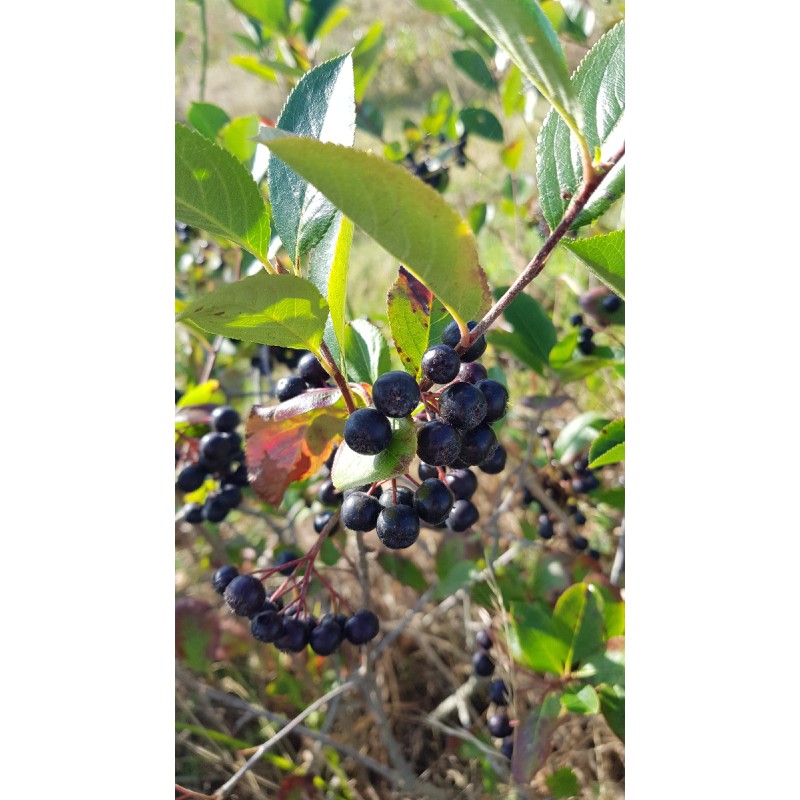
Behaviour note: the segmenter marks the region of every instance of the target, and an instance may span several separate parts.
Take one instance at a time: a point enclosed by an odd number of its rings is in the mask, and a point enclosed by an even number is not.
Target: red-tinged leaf
[[[520,783],[527,784],[536,772],[543,767],[550,752],[553,734],[562,721],[557,718],[560,711],[559,693],[551,693],[546,695],[541,705],[531,711],[515,730],[511,768],[514,779]]]
[[[176,407],[175,422],[183,422],[192,425],[201,425],[210,424],[211,412],[218,407],[217,404],[211,403],[195,405],[190,406]]]
[[[175,635],[176,657],[186,662],[189,667],[197,671],[206,671],[215,655],[220,638],[220,630],[218,616],[210,604],[197,598],[190,597],[178,599],[175,606]]]
[[[294,775],[285,778],[281,783],[278,792],[276,796],[276,800],[318,800],[321,796],[310,775],[298,776],[300,775]]]
[[[267,503],[278,507],[289,485],[318,471],[342,436],[345,422],[348,416],[340,390],[328,388],[310,390],[279,405],[269,407],[255,406],[246,424],[246,458],[250,483],[256,494]]]
[[[421,282],[401,265],[397,278],[390,288],[387,297],[388,320],[396,349],[406,371],[416,377],[419,373],[422,355],[428,347],[431,311],[434,294]]]

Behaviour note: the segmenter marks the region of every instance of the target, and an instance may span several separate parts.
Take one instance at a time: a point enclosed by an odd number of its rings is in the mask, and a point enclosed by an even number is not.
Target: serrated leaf
[[[560,460],[562,464],[571,463],[580,453],[584,451],[597,435],[600,428],[610,421],[596,412],[584,412],[571,420],[562,430],[553,445],[554,456]]]
[[[343,442],[338,448],[331,472],[331,478],[335,486],[339,491],[403,475],[407,471],[416,451],[416,430],[409,418],[390,419],[392,430],[392,439],[387,449],[379,454],[372,456],[362,455],[354,452]]]
[[[590,447],[589,456],[590,461],[589,468],[593,469],[602,466],[616,463],[625,459],[625,420],[623,418],[611,422],[602,428]]]
[[[390,370],[390,354],[388,345],[381,331],[367,320],[360,319],[351,321],[345,326],[344,341],[344,356],[346,373],[349,380],[373,384],[380,375]]]
[[[451,52],[453,61],[458,69],[459,69],[478,85],[487,90],[492,90],[496,88],[497,83],[492,73],[481,55],[474,50],[460,50]]]
[[[509,633],[509,649],[513,658],[520,663],[539,673],[548,672],[560,676],[569,651],[569,632],[556,620],[548,607],[542,603],[533,604],[516,604],[511,608],[512,617]]]
[[[625,295],[625,230],[588,238],[569,241],[562,241],[562,245],[575,254],[590,270],[595,275],[623,299]]]
[[[562,667],[564,674],[572,673],[574,664],[581,661],[590,654],[596,651],[603,641],[604,621],[598,598],[599,592],[593,584],[578,583],[568,588],[558,599],[553,614],[554,620],[562,624],[564,628],[569,631],[569,649]]]
[[[387,297],[387,315],[395,348],[406,371],[417,378],[420,374],[421,358],[429,344],[430,318],[434,295],[410,273],[401,266],[397,278],[390,288]]]
[[[434,600],[440,600],[453,594],[460,589],[466,586],[476,578],[478,572],[473,561],[463,560],[454,564],[436,587],[434,591]]]
[[[535,0],[457,0],[457,5],[466,11],[469,15],[511,59],[546,98],[579,123],[581,110],[570,81],[565,57],[556,33],[543,11]]]
[[[465,321],[479,318],[489,307],[490,298],[485,274],[478,263],[477,244],[469,225],[437,193],[400,166],[363,152],[306,138],[288,136],[281,131],[264,128],[258,139],[271,148],[275,155],[288,163],[308,180],[313,182],[336,206],[426,285],[440,300]]]
[[[564,767],[549,775],[546,779],[547,786],[552,791],[555,798],[568,798],[580,796],[580,786],[577,776],[570,767]]]
[[[235,118],[218,131],[222,146],[239,159],[247,168],[251,169],[257,146],[254,138],[258,133],[260,127],[258,115],[252,115],[244,117]]]
[[[600,150],[601,160],[609,158],[623,142],[622,121],[625,99],[624,21],[619,23],[602,37],[589,52],[571,78],[571,83],[583,109],[584,122],[583,133],[591,151]],[[550,228],[554,229],[563,216],[573,195],[578,191],[583,171],[581,155],[577,140],[561,117],[551,110],[543,123],[537,142],[537,178],[542,212]],[[576,228],[594,221],[624,192],[624,165],[620,161],[607,176],[598,195],[585,207],[571,227]]]
[[[339,388],[310,389],[292,399],[271,407],[254,406],[245,426],[245,450],[250,484],[256,494],[267,503],[277,507],[290,483],[317,473],[331,453],[336,442],[341,439],[348,414]]]
[[[360,103],[369,84],[372,80],[377,70],[378,58],[386,42],[386,37],[383,31],[383,24],[378,22],[371,27],[358,42],[352,52],[354,79],[355,100]]]
[[[201,102],[192,102],[187,113],[187,120],[197,132],[214,142],[218,133],[231,119],[224,110],[213,104]]]
[[[175,184],[176,198],[175,215],[178,220],[202,229],[213,235],[232,240],[247,249],[263,263],[267,265],[270,236],[269,214],[258,187],[247,169],[235,157],[200,134],[180,124],[175,125]]]
[[[494,142],[503,142],[503,131],[502,126],[497,117],[488,110],[484,108],[476,107],[469,107],[461,110],[459,117],[466,131],[473,134]]]
[[[232,284],[226,284],[189,305],[176,317],[177,322],[188,318],[204,330],[239,340],[318,352],[328,314],[328,305],[317,289],[310,282],[291,275],[271,275],[263,271]]]
[[[600,709],[600,702],[596,692],[591,685],[586,685],[576,692],[564,692],[560,699],[562,705],[570,712],[585,715],[598,713]]]
[[[521,720],[514,733],[513,748],[511,763],[511,771],[516,781],[522,784],[527,784],[535,773],[544,765],[548,755],[553,734],[560,723],[558,718],[560,706],[558,693],[549,693],[544,698],[540,706],[532,709],[526,717]]]
[[[380,552],[376,560],[386,572],[391,575],[402,584],[411,588],[418,592],[422,592],[429,588],[424,576],[417,566],[409,559],[383,552]]]
[[[623,687],[617,685],[601,687],[599,691],[602,713],[614,733],[624,742],[625,740],[625,692]]]
[[[277,126],[285,131],[317,140],[348,146],[353,145],[355,128],[355,105],[353,85],[353,62],[349,53],[321,64],[305,74],[290,95],[277,121]],[[299,266],[301,258],[319,243],[334,220],[336,209],[333,204],[282,160],[271,151],[268,166],[268,182],[274,227],[293,263]]]

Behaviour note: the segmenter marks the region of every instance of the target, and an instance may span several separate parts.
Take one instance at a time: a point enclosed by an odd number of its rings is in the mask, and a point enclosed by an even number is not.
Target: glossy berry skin
[[[420,390],[415,378],[405,371],[390,371],[380,376],[372,386],[372,392],[373,404],[377,410],[388,417],[395,418],[403,418],[409,416],[419,403],[420,399]]]
[[[574,471],[578,474],[586,474],[588,471],[588,467],[589,459],[585,457],[582,457],[575,460],[573,464]]]
[[[224,591],[223,598],[234,613],[240,616],[250,616],[260,611],[266,599],[266,592],[261,582],[252,575],[239,575],[230,581]]]
[[[507,452],[503,446],[498,444],[494,451],[485,461],[481,462],[478,466],[481,471],[487,474],[499,474],[505,469],[507,457]]]
[[[242,498],[242,493],[240,488],[233,484],[225,484],[222,487],[218,495],[219,502],[224,504],[230,509],[236,508],[240,505]]]
[[[488,378],[488,373],[486,369],[483,365],[476,362],[463,362],[459,371],[457,378],[461,381],[475,385],[480,381]]]
[[[358,409],[349,416],[344,428],[344,438],[346,443],[354,452],[364,455],[377,455],[388,447],[392,438],[392,430],[388,418],[375,408]]]
[[[469,469],[457,469],[447,473],[445,480],[452,491],[456,500],[469,500],[477,490],[478,482],[477,476]]]
[[[584,321],[583,315],[579,313],[573,315],[569,318],[569,322],[572,327],[579,327],[583,325]]]
[[[504,756],[510,760],[513,754],[513,738],[506,738],[503,743],[500,749],[500,753]]]
[[[429,465],[443,466],[451,463],[457,458],[461,448],[461,435],[454,427],[440,420],[434,420],[425,424],[418,430],[417,451],[418,456]]]
[[[211,416],[211,424],[213,429],[218,432],[233,432],[240,422],[240,417],[237,411],[233,407],[227,406],[221,406],[212,411]]]
[[[507,405],[509,396],[508,391],[505,386],[498,382],[490,379],[486,379],[478,382],[475,387],[484,394],[487,402],[487,411],[483,422],[488,423],[496,421],[504,417],[507,411]]]
[[[280,402],[284,402],[302,394],[308,389],[306,382],[300,377],[292,375],[287,377],[281,378],[277,383],[275,389],[276,397]]]
[[[195,491],[201,487],[205,481],[207,472],[202,467],[196,464],[190,464],[182,469],[177,478],[175,487],[184,492],[191,492]]]
[[[543,426],[539,426],[536,430],[536,434],[541,438],[550,438],[550,430]]]
[[[307,353],[300,358],[298,365],[298,372],[300,377],[311,387],[323,387],[327,382],[328,378],[328,374],[317,359],[312,353]]]
[[[218,523],[224,520],[230,509],[228,505],[220,500],[218,495],[209,495],[206,499],[203,508],[203,519],[209,522]]]
[[[229,565],[225,565],[216,570],[212,578],[212,584],[217,593],[222,595],[230,582],[239,575],[238,570],[235,566]]]
[[[601,557],[601,555],[599,551],[595,549],[590,549],[587,551],[587,555],[591,558],[597,561],[599,561]]]
[[[586,492],[590,492],[600,487],[600,482],[596,475],[590,472],[584,478],[584,486]]]
[[[351,492],[346,496],[342,505],[340,520],[349,530],[367,532],[375,529],[382,507],[378,499],[362,491]]]
[[[579,330],[578,337],[579,341],[587,341],[592,339],[594,335],[594,331],[591,327],[587,326],[582,326]]]
[[[221,465],[226,463],[233,451],[231,445],[230,434],[226,434],[217,432],[212,432],[205,435],[200,439],[199,450],[201,456],[209,465]]]
[[[489,686],[489,696],[491,701],[497,705],[507,705],[508,697],[507,687],[504,681],[500,679],[494,679]]]
[[[299,565],[297,563],[287,567],[282,566],[290,562],[295,561],[300,557],[293,551],[289,550],[281,553],[276,557],[273,563],[273,567],[284,567],[279,570],[280,574],[287,576],[292,574],[296,570]]]
[[[183,506],[182,512],[183,520],[191,524],[201,524],[204,518],[203,511],[203,506],[197,503],[189,503]]]
[[[453,532],[463,532],[467,530],[479,520],[479,512],[472,502],[465,500],[457,500],[449,514],[447,521],[447,525]]]
[[[443,421],[461,431],[470,430],[483,422],[487,409],[487,403],[484,394],[478,389],[470,384],[459,382],[450,385],[441,394],[439,400],[439,415]]]
[[[612,295],[605,296],[601,301],[601,305],[604,310],[609,313],[613,313],[621,307],[622,301],[617,295]]]
[[[394,505],[382,510],[379,515],[376,528],[378,537],[385,546],[390,549],[406,549],[415,543],[419,536],[420,526],[418,513],[412,508],[405,505]]]
[[[343,494],[336,489],[331,479],[326,479],[320,487],[317,496],[317,498],[323,505],[335,507],[341,504],[343,499]]]
[[[365,609],[361,609],[348,619],[344,626],[344,637],[353,644],[358,645],[365,644],[376,637],[380,628],[380,624],[378,618],[372,611]]]
[[[580,352],[584,355],[590,355],[595,349],[595,343],[590,339],[586,340],[582,340],[578,342],[577,346]]]
[[[574,515],[574,520],[576,525],[582,525],[586,523],[587,519],[583,513],[577,510]]]
[[[544,539],[551,539],[554,535],[553,523],[547,514],[543,514],[538,517],[539,536]]]
[[[486,652],[481,650],[474,653],[472,657],[473,670],[478,677],[487,677],[493,674],[495,669],[495,665],[492,659]]]
[[[396,494],[396,504],[394,501],[394,493],[388,485],[386,491],[381,494],[379,502],[382,508],[387,508],[393,505],[399,504],[411,507],[414,505],[414,492],[406,487],[397,487]]]
[[[584,536],[576,535],[573,539],[571,544],[574,549],[579,551],[583,551],[587,549],[589,544],[588,540]]]
[[[269,643],[276,641],[283,633],[283,619],[273,610],[264,610],[253,616],[251,620],[251,633],[255,639],[262,642]]]
[[[491,736],[498,738],[503,738],[509,736],[513,733],[513,729],[510,724],[508,717],[505,713],[495,713],[489,718],[487,727]]]
[[[331,618],[319,624],[311,631],[309,639],[309,644],[313,652],[319,655],[326,656],[331,654],[339,648],[344,638],[344,633],[342,627]]]
[[[313,525],[315,532],[321,533],[335,512],[329,510],[325,510],[315,515]],[[332,537],[339,529],[339,523],[337,522],[329,533]]]
[[[418,468],[418,477],[423,481],[432,478],[438,478],[439,474],[438,468],[436,466],[421,462]]]
[[[486,338],[482,335],[471,345],[465,353],[460,356],[461,362],[473,362],[482,356],[486,349],[487,345]],[[461,337],[461,333],[457,323],[453,320],[444,330],[441,336],[441,342],[454,348],[459,344]],[[477,321],[471,321],[466,325],[470,331],[476,327]]]
[[[491,457],[498,444],[496,434],[488,424],[482,424],[462,434],[462,447],[458,456],[463,462],[472,466],[477,465]]]
[[[445,483],[435,478],[431,478],[424,481],[417,489],[413,497],[413,505],[420,519],[434,525],[445,521],[455,501],[453,493]]]
[[[249,486],[248,474],[246,464],[242,463],[233,471],[225,476],[225,482],[242,488]]]
[[[488,631],[484,629],[478,632],[476,636],[476,644],[480,647],[486,650],[490,649],[492,647],[493,643],[492,639]]]
[[[454,380],[459,373],[462,363],[454,348],[445,344],[437,344],[427,349],[421,358],[421,368],[424,375],[435,384],[445,384]]]
[[[300,652],[305,648],[309,641],[313,626],[308,619],[301,619],[296,616],[284,616],[283,621],[283,629],[282,634],[274,643],[277,648],[284,652]]]

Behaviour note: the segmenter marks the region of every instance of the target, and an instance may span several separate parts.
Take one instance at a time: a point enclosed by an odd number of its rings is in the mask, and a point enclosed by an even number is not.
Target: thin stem
[[[336,364],[335,360],[326,343],[324,341],[320,343],[319,351],[323,365],[333,378],[343,395],[349,414],[352,414],[356,409],[349,387],[344,377]]]
[[[208,40],[207,17],[205,0],[198,0],[200,12],[201,40],[201,65],[200,86],[199,93],[201,102],[205,102],[206,80],[206,76],[208,64]]]

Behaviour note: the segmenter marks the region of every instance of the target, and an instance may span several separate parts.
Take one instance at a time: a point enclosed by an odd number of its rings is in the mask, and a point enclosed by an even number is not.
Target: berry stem
[[[314,575],[337,601],[345,605],[350,612],[354,614],[354,609],[341,594],[340,594],[329,584],[318,570],[314,567],[311,568]]]
[[[332,354],[324,341],[320,343],[319,352],[320,360],[326,370],[333,378],[342,393],[349,415],[357,410],[348,385],[336,364]]]

